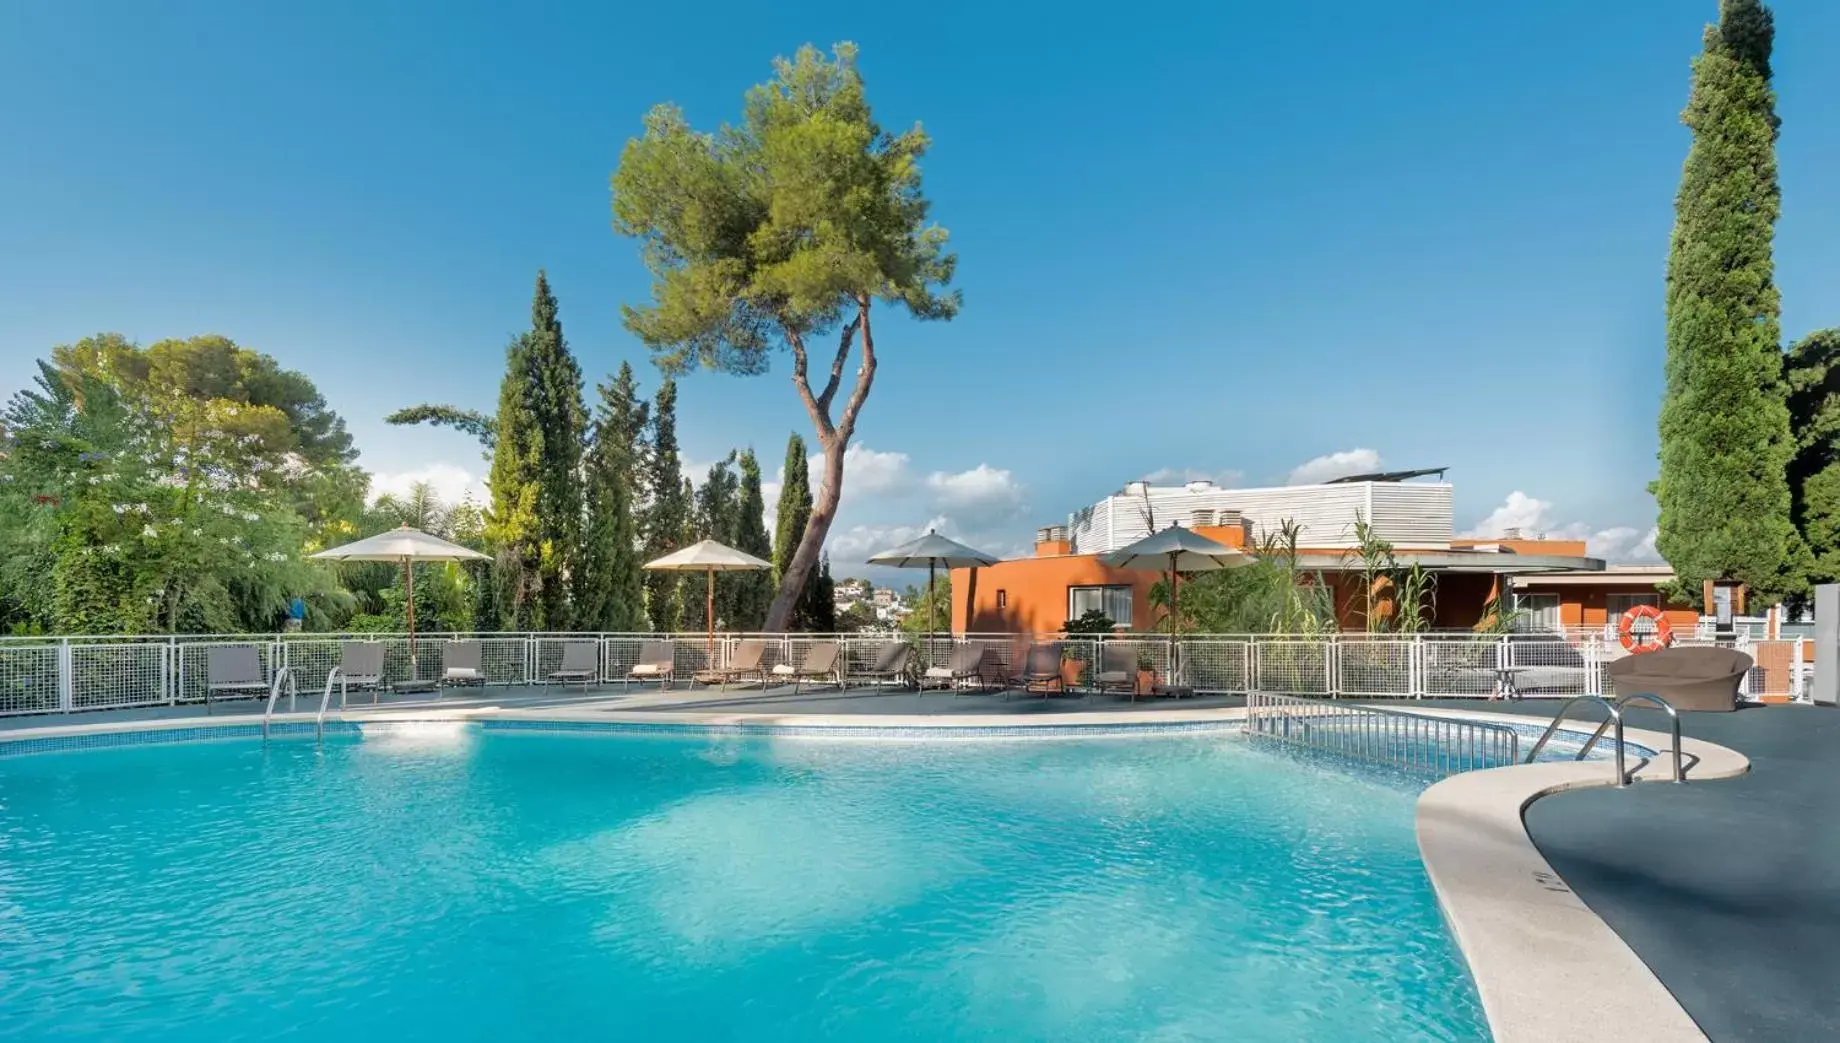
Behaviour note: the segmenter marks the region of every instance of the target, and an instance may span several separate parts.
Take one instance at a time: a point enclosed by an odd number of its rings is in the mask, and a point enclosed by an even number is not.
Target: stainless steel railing
[[[1473,770],[1511,765],[1518,762],[1519,733],[1505,725],[1255,691],[1247,696],[1246,734],[1331,752],[1416,773],[1447,775]]]

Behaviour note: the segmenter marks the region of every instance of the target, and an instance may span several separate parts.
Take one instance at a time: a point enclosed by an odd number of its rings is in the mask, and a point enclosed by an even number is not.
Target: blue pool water
[[[472,726],[427,724],[330,742],[225,742],[0,758],[0,1036],[25,1039],[308,1040],[1333,1040],[1487,1038],[1474,990],[1441,923],[1411,836],[1415,785],[1350,771],[1230,735],[997,742],[595,737],[483,732]]]

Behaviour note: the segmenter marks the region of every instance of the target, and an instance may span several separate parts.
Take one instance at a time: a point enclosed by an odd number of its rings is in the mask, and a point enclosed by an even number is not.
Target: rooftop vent
[[[1126,496],[1136,497],[1144,495],[1148,488],[1148,483],[1140,480],[1126,483],[1121,493]]]
[[[1212,509],[1201,508],[1190,511],[1190,524],[1191,528],[1211,527],[1215,525],[1216,512]]]
[[[1187,482],[1185,487],[1188,492],[1193,493],[1200,493],[1208,490],[1214,488],[1214,484],[1211,480],[1194,480]]]
[[[1521,539],[1521,529],[1518,527],[1510,527],[1505,529],[1500,538],[1505,539]]]

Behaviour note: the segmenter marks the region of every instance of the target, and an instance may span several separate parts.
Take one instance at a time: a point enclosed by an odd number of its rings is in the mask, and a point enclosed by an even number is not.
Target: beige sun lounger
[[[839,688],[843,687],[843,676],[840,663],[841,646],[835,641],[820,641],[808,646],[798,666],[784,663],[773,666],[771,673],[777,679],[790,678],[793,682],[795,695],[801,691],[803,685],[809,681],[832,684]]]
[[[1027,651],[1023,670],[1018,677],[1024,692],[1038,692],[1044,695],[1051,691],[1064,691],[1061,645],[1057,642],[1032,644]]]
[[[853,672],[849,675],[851,680],[872,683],[891,683],[905,681],[912,650],[911,646],[902,641],[885,642],[877,648],[872,663],[868,668]]]
[[[1135,699],[1137,683],[1138,655],[1136,644],[1131,643],[1107,641],[1102,647],[1099,669],[1094,674],[1094,687],[1100,691],[1118,691],[1130,693]]]
[[[921,677],[922,690],[936,682],[940,687],[963,688],[975,687],[980,690],[984,687],[983,668],[987,650],[983,642],[968,642],[955,648],[947,666],[929,667]],[[961,686],[961,682],[975,682],[975,686],[967,684]]]
[[[340,662],[335,668],[340,687],[340,706],[344,706],[349,690],[353,688],[371,690],[375,704],[377,692],[383,687],[385,679],[385,646],[382,642],[359,641],[348,641],[340,643]]]
[[[669,688],[675,672],[675,647],[672,641],[647,641],[642,644],[638,660],[628,673],[624,682],[629,686],[634,681],[656,680],[662,688]]]

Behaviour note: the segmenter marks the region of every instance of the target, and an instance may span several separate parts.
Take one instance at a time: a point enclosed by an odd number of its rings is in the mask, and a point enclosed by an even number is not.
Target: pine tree
[[[577,624],[584,629],[614,632],[635,632],[647,630],[635,503],[635,486],[640,478],[638,461],[649,406],[639,399],[631,366],[623,362],[617,377],[596,387],[599,398],[592,421],[590,448],[584,460],[587,513],[582,565],[575,588]]]
[[[786,572],[794,558],[812,509],[812,499],[809,481],[809,466],[804,441],[795,433],[789,437],[783,469],[781,494],[778,503],[773,553],[775,587],[784,588],[787,584]],[[806,603],[802,595],[795,608],[790,624],[793,629],[807,630],[809,621],[802,610]],[[811,584],[801,584],[801,590]]]
[[[548,630],[567,630],[573,626],[567,579],[581,554],[583,511],[581,474],[585,421],[580,368],[565,342],[556,302],[544,272],[539,271],[533,296],[531,330],[528,336],[529,366],[535,385],[532,398],[537,427],[541,436],[538,467],[537,528],[539,572],[537,627]]]
[[[675,425],[676,384],[667,377],[658,390],[650,419],[651,441],[644,467],[649,498],[643,521],[644,560],[649,561],[683,547],[690,520],[690,500],[684,491]],[[662,632],[674,632],[683,628],[683,610],[680,578],[676,573],[654,571],[645,573],[646,603],[653,629]]]
[[[733,547],[762,559],[772,560],[773,546],[765,525],[761,470],[755,452],[750,448],[741,452],[738,462],[740,478]],[[731,625],[735,630],[756,631],[763,625],[767,608],[773,593],[773,578],[765,570],[732,574],[734,589]]]
[[[820,560],[820,565],[806,586],[795,612],[795,617],[801,620],[803,629],[819,633],[832,633],[836,632],[835,586],[830,567],[828,552]]]
[[[1704,580],[1738,579],[1766,600],[1799,589],[1802,548],[1790,521],[1790,489],[1785,473],[1792,451],[1779,345],[1779,293],[1773,282],[1772,236],[1780,205],[1774,146],[1778,126],[1771,83],[1772,16],[1760,0],[1722,0],[1719,25],[1706,28],[1703,53],[1694,61],[1692,90],[1683,118],[1694,134],[1676,200],[1676,219],[1668,265],[1666,390],[1659,421],[1659,477],[1652,487],[1660,508],[1658,550],[1677,572],[1677,593],[1695,598]]]

